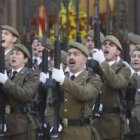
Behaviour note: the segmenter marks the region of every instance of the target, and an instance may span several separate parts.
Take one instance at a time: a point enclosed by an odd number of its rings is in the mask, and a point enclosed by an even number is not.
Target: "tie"
[[[76,79],[75,78],[75,76],[73,75],[69,78],[72,80]]]
[[[36,57],[33,61],[34,66],[36,63],[37,65],[37,61]]]
[[[13,71],[10,79],[13,80],[14,79],[16,74],[17,74],[17,71]]]

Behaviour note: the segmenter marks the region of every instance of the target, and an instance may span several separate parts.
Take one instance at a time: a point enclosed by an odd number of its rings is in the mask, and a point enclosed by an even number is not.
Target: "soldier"
[[[49,56],[48,57],[49,65],[49,69],[52,69],[53,65],[53,51],[54,47],[48,38],[47,40],[46,38],[46,44],[44,44],[43,39],[38,37],[36,37],[33,42],[32,44],[33,52],[33,65],[34,69],[38,71],[41,67],[42,59],[42,52],[45,47],[48,49]]]
[[[130,84],[134,85],[133,86],[133,92],[131,96],[131,100],[130,101],[132,110],[131,112],[131,116],[129,126],[130,124],[130,131],[131,129],[130,133],[128,133],[129,140],[139,140],[140,138],[140,93],[139,95],[140,91],[140,85],[139,83],[140,79],[139,75],[140,77],[140,47],[137,47],[132,51],[131,56],[131,64],[132,68],[136,71],[132,76],[130,81]],[[129,89],[128,93],[132,92]],[[128,140],[128,138],[126,139]]]
[[[136,45],[140,45],[140,36],[136,34],[129,32],[131,33],[128,33],[129,46],[130,56],[131,54],[136,47]]]
[[[19,34],[17,30],[13,27],[8,25],[3,25],[1,26],[2,30],[2,40],[4,40],[4,42],[2,44],[3,48],[4,46],[5,52],[5,66],[7,70],[10,69],[9,59],[10,53],[10,52],[13,48],[15,43],[19,42]]]
[[[94,75],[90,76],[88,72],[88,71],[85,70],[85,67],[88,55],[88,51],[85,46],[80,43],[76,42],[74,42],[69,45],[67,60],[67,64],[69,69],[69,73],[66,74],[68,75],[64,75],[62,68],[58,69],[54,68],[52,74],[52,78],[58,82],[60,83],[61,88],[64,93],[64,98],[62,103],[61,101],[60,110],[60,116],[62,124],[62,130],[59,137],[61,139],[71,140],[71,139],[75,140],[79,139],[80,140],[91,140],[91,139],[90,117],[92,112],[90,104],[91,102],[93,103],[98,94],[99,91],[101,87],[101,81],[99,77],[100,76]]]
[[[119,58],[120,52],[121,54],[122,47],[119,41],[116,37],[112,35],[107,35],[103,41],[102,50],[95,49],[94,51],[93,58],[95,60],[100,64],[100,69],[102,74],[101,76],[103,80],[103,86],[102,86],[100,103],[103,105],[102,114],[99,118],[95,124],[95,127],[98,131],[100,135],[102,140],[120,140],[121,138],[122,130],[121,117],[120,119],[121,111],[121,102],[120,91],[124,89],[127,85],[129,81],[130,77],[130,70],[128,66]]]
[[[89,30],[87,34],[86,46],[89,52],[89,55],[86,67],[87,67],[88,71],[92,73],[95,72],[93,73],[98,73],[99,72],[98,68],[99,66],[97,62],[92,59],[93,55],[93,51],[95,47],[94,42],[94,30]],[[100,31],[100,41],[102,45],[104,37],[104,36]],[[101,47],[100,45],[99,47]]]
[[[86,43],[86,47],[88,48],[89,54],[89,58],[92,59],[93,55],[93,51],[95,46],[94,45],[94,30],[89,30],[87,34]],[[104,37],[103,33],[100,32],[100,37],[101,45],[103,42]],[[100,47],[101,47],[101,46],[100,45]]]
[[[32,57],[33,63],[33,67],[36,69],[38,69],[40,64],[41,64],[42,60],[42,51],[44,48],[44,46],[42,46],[42,38],[38,37],[35,37],[35,38],[32,43],[32,47],[33,51],[32,50],[33,54],[33,59]]]
[[[31,112],[27,112],[31,109],[26,109],[30,106],[28,106],[32,101],[34,94],[37,89],[39,81],[39,77],[34,71],[29,69],[26,67],[28,62],[30,58],[30,56],[29,52],[26,47],[21,44],[16,44],[10,53],[10,61],[11,69],[12,70],[8,71],[8,77],[7,74],[0,73],[0,82],[2,85],[2,89],[5,95],[6,95],[5,108],[5,113],[7,129],[6,134],[2,137],[0,137],[1,140],[29,140],[35,140],[35,130],[37,127],[32,115]]]

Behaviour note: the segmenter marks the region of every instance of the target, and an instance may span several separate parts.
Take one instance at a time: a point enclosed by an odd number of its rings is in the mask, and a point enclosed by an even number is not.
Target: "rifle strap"
[[[117,63],[119,63],[119,65],[121,65],[116,71],[115,73],[118,74],[120,70],[124,67],[125,67],[125,63],[124,65],[123,60],[121,60]],[[119,95],[121,104],[122,106],[123,100],[123,89],[120,89],[119,91]]]

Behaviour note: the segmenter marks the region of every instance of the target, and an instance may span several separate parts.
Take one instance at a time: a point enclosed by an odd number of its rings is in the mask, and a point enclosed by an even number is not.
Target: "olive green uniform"
[[[95,124],[96,127],[100,135],[103,140],[120,140],[121,130],[121,125],[120,110],[119,110],[121,105],[120,96],[120,90],[126,87],[129,81],[130,77],[130,69],[124,64],[119,62],[115,62],[111,67],[105,60],[100,66],[102,74],[104,81],[101,92],[102,92],[101,97],[101,102],[103,105],[103,113],[100,118],[99,118]]]
[[[19,140],[26,140],[27,138],[33,140],[35,139],[35,133],[31,133],[31,131],[32,131],[37,128],[37,127],[32,115],[28,118],[26,114],[27,113],[23,113],[23,107],[24,107],[26,103],[31,103],[35,92],[37,89],[39,81],[39,77],[38,74],[34,73],[33,71],[26,68],[23,68],[20,72],[16,74],[16,75],[12,82],[9,78],[8,80],[6,82],[3,86],[2,88],[7,97],[7,99],[5,103],[6,104],[5,111],[5,115],[7,127],[7,131],[5,136],[4,137],[0,137],[1,140],[12,140],[10,139]],[[27,133],[28,135],[30,132],[30,137],[27,137]],[[11,76],[11,71],[9,74],[9,77]]]
[[[10,52],[8,52],[5,56],[5,68],[6,70],[10,70],[10,63],[9,59],[10,55]]]
[[[126,137],[127,137],[127,140],[139,140],[140,138],[140,78],[137,73],[134,73],[131,78],[130,82],[133,86],[135,89],[135,93],[130,93],[135,95],[133,95],[134,97],[134,102],[135,100],[133,107],[131,111],[131,116],[130,121],[129,125],[130,123],[130,130],[131,130]]]
[[[94,75],[89,77],[89,73],[85,70],[82,72],[72,81],[67,77],[65,77],[65,79],[61,87],[64,93],[63,98],[64,96],[64,100],[65,101],[61,102],[60,109],[60,115],[62,127],[63,127],[59,137],[60,140],[78,140],[76,139],[83,140],[91,140],[91,131],[90,124],[91,123],[87,122],[82,125],[79,124],[81,116],[85,119],[89,120],[89,116],[91,116],[91,103],[93,103],[98,94],[101,87],[101,81],[99,77],[100,76]],[[69,120],[72,120],[70,121],[78,120],[74,123],[73,121],[73,124],[69,124]]]

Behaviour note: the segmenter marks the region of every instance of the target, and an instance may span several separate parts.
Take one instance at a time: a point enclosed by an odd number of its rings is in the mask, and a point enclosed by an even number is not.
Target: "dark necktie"
[[[75,78],[75,76],[73,75],[69,78],[72,80],[76,79]]]
[[[14,79],[16,74],[17,74],[17,71],[13,71],[10,79],[13,80]]]
[[[33,59],[33,63],[34,65],[37,64],[37,59],[35,59],[37,58]]]

